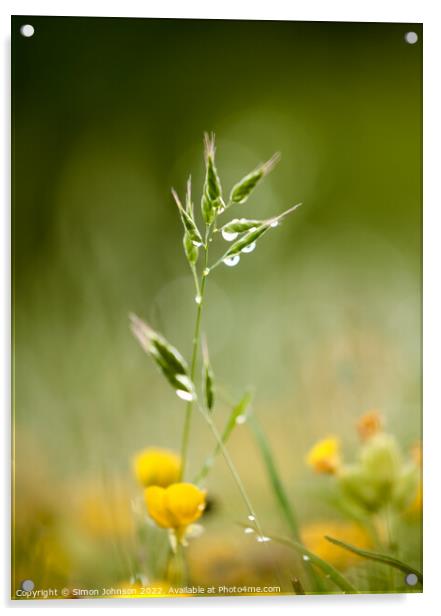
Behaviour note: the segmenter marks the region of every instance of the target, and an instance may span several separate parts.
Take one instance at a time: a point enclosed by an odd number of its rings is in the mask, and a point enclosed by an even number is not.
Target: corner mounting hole
[[[22,36],[28,38],[33,36],[35,31],[33,26],[29,24],[24,24],[26,25],[22,25],[20,29],[20,32]]]
[[[418,581],[418,576],[413,573],[409,573],[405,578],[405,583],[410,586],[414,586],[416,585]]]
[[[405,34],[404,38],[407,43],[412,45],[416,43],[418,40],[418,36],[416,32],[410,31]]]

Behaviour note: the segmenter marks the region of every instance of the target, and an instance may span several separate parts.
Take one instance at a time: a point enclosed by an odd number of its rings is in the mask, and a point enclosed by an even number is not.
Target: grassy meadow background
[[[179,450],[185,408],[129,333],[128,312],[140,314],[189,357],[195,309],[192,281],[182,250],[180,221],[169,191],[172,185],[182,194],[190,171],[198,208],[203,178],[202,135],[207,130],[217,133],[217,165],[226,190],[254,166],[280,150],[283,159],[250,200],[231,215],[265,218],[301,201],[304,205],[235,268],[219,267],[208,281],[204,324],[217,377],[236,400],[247,386],[255,388],[254,408],[269,439],[285,486],[303,524],[342,519],[330,502],[331,482],[305,467],[305,454],[315,441],[331,433],[341,436],[345,455],[349,460],[358,446],[354,423],[365,410],[379,409],[406,452],[420,438],[421,384],[421,26],[411,24],[304,23],[33,17],[12,18],[13,73],[13,115],[14,470],[15,582],[29,578],[40,584],[116,585],[148,565],[152,555],[138,543],[129,501],[139,493],[131,468],[132,454],[152,444]],[[261,546],[250,546],[236,522],[243,522],[247,514],[223,461],[219,459],[207,485],[213,508],[202,520],[207,532],[192,548],[195,566],[207,572],[211,558],[234,559],[239,544],[254,554]],[[266,528],[283,531],[259,454],[246,425],[236,427],[229,448]],[[190,446],[189,477],[195,474],[214,442],[195,412]],[[410,528],[400,554],[419,564],[419,528]],[[251,566],[240,562],[238,575],[251,584],[255,577]],[[32,23],[36,34],[27,40],[18,33],[22,23]],[[419,33],[420,42],[410,46],[403,38],[408,29]],[[228,411],[221,405],[216,413],[221,427]]]

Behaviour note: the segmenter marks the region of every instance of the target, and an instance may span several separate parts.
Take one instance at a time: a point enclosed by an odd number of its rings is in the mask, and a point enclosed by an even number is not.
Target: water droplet
[[[260,536],[259,536],[256,538],[258,542],[263,543],[272,541],[271,540],[271,538],[266,536],[262,536],[264,535]]]
[[[240,260],[240,256],[238,255],[233,255],[228,257],[223,260],[224,264],[230,267],[233,267],[238,264]]]
[[[255,248],[256,247],[256,243],[254,241],[243,248],[242,251],[244,253],[248,253],[252,252]]]
[[[200,295],[196,295],[194,299],[195,299],[196,304],[200,305],[202,301],[202,297]]]
[[[250,514],[249,516],[248,514],[248,519],[251,521],[255,521],[255,519],[256,519],[254,515]]]
[[[251,534],[255,532],[253,528],[249,527],[247,527],[244,529],[244,533],[247,534]]]
[[[236,424],[241,425],[245,423],[247,418],[245,414],[241,414],[236,417]]]
[[[277,227],[279,225],[279,221],[277,220],[273,220],[275,221],[271,222],[270,226],[273,228]]]
[[[190,392],[183,390],[178,390],[180,389],[176,390],[176,395],[181,399],[185,401],[192,401],[194,398],[193,394]]]
[[[203,503],[199,504],[197,508],[199,511],[203,511],[205,509],[205,505],[206,504]]]
[[[209,272],[210,272],[210,268],[205,268],[203,271],[203,276],[208,276]]]
[[[222,236],[225,240],[229,242],[234,240],[238,236],[238,232],[229,232],[223,229],[222,232]]]
[[[304,561],[309,561],[310,559],[311,558],[307,555],[305,553],[302,557]]]
[[[218,213],[221,214],[225,211],[225,208],[221,206],[218,210]]]
[[[192,243],[193,245],[197,247],[201,247],[203,245],[202,242],[197,241],[193,240]]]

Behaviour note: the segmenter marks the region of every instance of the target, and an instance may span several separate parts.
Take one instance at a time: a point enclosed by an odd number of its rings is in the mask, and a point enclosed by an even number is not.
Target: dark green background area
[[[12,17],[14,294],[16,455],[25,465],[29,439],[36,441],[55,475],[95,474],[105,469],[128,474],[131,453],[151,443],[179,448],[184,409],[133,340],[128,327],[128,312],[135,311],[150,321],[188,355],[194,319],[193,291],[182,249],[180,223],[169,193],[172,184],[182,195],[188,173],[192,174],[198,205],[203,174],[202,135],[207,130],[216,132],[218,166],[225,188],[276,151],[283,153],[281,163],[245,206],[238,207],[232,216],[268,217],[300,201],[304,205],[235,268],[221,267],[209,282],[205,326],[217,375],[238,397],[245,386],[255,385],[256,405],[291,493],[302,494],[311,480],[302,460],[312,441],[329,433],[341,433],[350,456],[355,442],[353,422],[367,408],[379,407],[406,448],[419,436],[420,404],[421,137],[422,26],[411,24],[323,23],[32,17]],[[248,461],[255,452],[245,427],[230,445],[246,482],[264,500],[263,479]],[[190,468],[196,469],[212,445],[196,419]],[[214,476],[234,504],[236,491],[221,468]],[[33,38],[23,38],[18,31],[23,22],[35,27]],[[404,34],[411,29],[420,35],[417,45],[406,44]],[[306,510],[318,505],[309,497],[298,508]]]

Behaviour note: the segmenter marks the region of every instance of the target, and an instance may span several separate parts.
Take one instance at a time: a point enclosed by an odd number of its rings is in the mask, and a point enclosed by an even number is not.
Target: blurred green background
[[[366,410],[378,407],[406,450],[420,437],[421,359],[421,133],[422,27],[418,24],[325,23],[34,17],[12,18],[13,126],[13,227],[16,514],[25,507],[29,489],[17,479],[41,467],[41,475],[32,485],[61,486],[70,494],[81,491],[82,482],[117,476],[131,483],[130,456],[151,444],[179,449],[184,408],[131,336],[127,314],[134,310],[189,356],[195,311],[193,287],[181,246],[181,224],[169,193],[172,185],[183,195],[187,175],[191,172],[198,205],[203,177],[202,137],[204,131],[216,131],[218,169],[226,189],[257,164],[280,150],[283,160],[244,206],[239,206],[232,216],[268,217],[302,200],[303,206],[234,268],[220,267],[209,280],[204,325],[216,374],[236,399],[248,385],[255,388],[255,408],[266,431],[290,495],[303,518],[328,513],[315,489],[323,483],[305,468],[304,456],[313,441],[330,433],[341,435],[349,459],[356,445],[354,422]],[[232,436],[231,453],[265,521],[277,525],[264,470],[245,424]],[[218,503],[221,519],[235,520],[245,515],[235,487],[220,459],[208,488]],[[189,469],[194,473],[213,445],[204,425],[195,417]],[[21,37],[19,27],[26,22],[35,26],[33,38]],[[421,37],[416,45],[406,44],[404,34],[411,29]],[[219,426],[228,411],[219,407]]]

